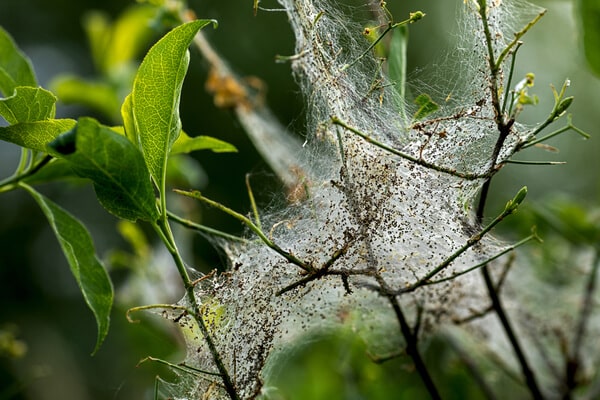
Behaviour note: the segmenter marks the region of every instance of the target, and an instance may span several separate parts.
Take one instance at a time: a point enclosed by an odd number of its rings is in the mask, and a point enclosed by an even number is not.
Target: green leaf
[[[47,218],[59,242],[83,296],[87,304],[95,316],[98,332],[97,340],[93,353],[97,352],[109,330],[110,314],[114,295],[111,281],[104,267],[97,258],[92,240],[89,233],[82,223],[63,209],[26,184],[22,186],[33,196]]]
[[[568,240],[573,244],[578,246],[585,245],[590,245],[600,249],[600,218],[597,209],[592,209],[567,198],[559,198],[546,202],[545,206],[538,206],[533,211],[540,221],[536,221],[536,223],[542,222],[549,226],[563,237]]]
[[[389,54],[387,59],[388,61],[388,75],[394,86],[400,98],[400,101],[403,102],[405,98],[406,73],[407,63],[408,28],[405,26],[398,26],[393,32],[392,38],[390,42]],[[399,107],[403,107],[402,103]]]
[[[30,61],[18,48],[10,35],[0,26],[0,90],[5,96],[11,96],[17,86],[30,86],[34,87],[38,86]]]
[[[581,19],[581,25],[584,51],[589,67],[596,75],[600,76],[600,49],[598,45],[600,42],[600,1],[596,0],[579,0],[579,15]]]
[[[189,53],[187,48],[198,31],[212,21],[206,20],[199,20],[179,26],[168,33],[149,50],[140,67],[136,76],[131,97],[132,114],[136,132],[149,170],[161,192],[164,190],[167,159],[171,149],[181,130],[181,123],[179,115],[179,105],[182,86],[189,62]]]
[[[121,107],[121,115],[123,120],[124,126],[123,125],[125,135],[131,142],[137,146],[140,146],[139,141],[139,136],[137,135],[133,113],[132,100],[132,96],[130,93],[125,99]]]
[[[6,127],[0,127],[0,139],[30,149],[46,153],[48,153],[47,144],[55,139],[61,134],[70,130],[75,126],[76,121],[69,119],[52,119],[41,121],[20,123]]]
[[[414,120],[420,120],[426,117],[435,112],[439,109],[439,105],[433,101],[429,95],[425,94],[421,94],[415,99],[414,103],[420,107],[417,111],[413,116]]]
[[[74,130],[63,135],[49,145],[60,156],[64,156],[71,164],[72,169],[80,176],[92,180],[99,201],[109,212],[120,218],[134,221],[138,219],[153,221],[158,218],[158,214],[154,192],[148,171],[140,152],[128,139],[109,128],[100,124],[92,118],[80,118]],[[74,152],[69,151],[69,146],[64,144],[70,141],[75,140]],[[67,138],[66,142],[61,139]]]
[[[28,87],[20,86],[15,88],[12,96],[0,100],[0,115],[10,124],[16,124],[20,122],[32,122],[46,120],[54,117],[56,98],[51,92],[40,87]]]
[[[93,61],[95,66],[99,71],[103,71],[104,59],[106,51],[110,42],[112,31],[111,23],[109,17],[106,13],[99,11],[90,11],[85,14],[83,18],[83,27],[87,37]]]
[[[104,68],[106,72],[112,68],[119,67],[126,63],[135,61],[148,47],[151,40],[156,34],[150,23],[157,13],[157,8],[149,5],[136,4],[126,9],[113,24],[111,40],[106,50],[104,57]]]
[[[216,153],[237,152],[237,148],[231,144],[213,137],[207,136],[199,136],[192,138],[182,131],[171,149],[171,155],[177,154],[188,153],[199,150],[210,150]]]
[[[81,104],[92,109],[113,120],[117,120],[119,116],[120,100],[116,88],[107,83],[88,81],[78,77],[65,75],[59,77],[52,81],[51,87],[61,101],[66,104]]]

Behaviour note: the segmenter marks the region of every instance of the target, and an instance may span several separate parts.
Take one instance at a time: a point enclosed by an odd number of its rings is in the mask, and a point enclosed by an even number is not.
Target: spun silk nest
[[[438,112],[415,122],[416,105],[401,96],[381,72],[381,62],[368,50],[369,44],[362,34],[366,21],[349,23],[360,10],[324,0],[278,0],[287,13],[296,38],[296,54],[292,59],[292,68],[308,104],[307,140],[301,151],[277,156],[296,160],[304,194],[284,208],[260,214],[262,225],[274,243],[311,267],[328,271],[318,278],[303,282],[306,272],[254,238],[245,244],[223,243],[230,264],[228,272],[205,280],[195,288],[208,329],[241,398],[253,398],[263,394],[277,360],[291,345],[300,343],[312,334],[348,326],[361,336],[372,354],[387,355],[401,348],[403,340],[391,305],[382,293],[400,292],[442,264],[481,229],[473,214],[473,202],[484,180],[483,175],[493,167],[492,152],[498,134],[491,102],[488,56],[481,21],[473,1],[461,7],[459,43],[433,70],[434,82],[423,83],[424,77],[408,83],[413,94],[426,93],[440,106]],[[480,274],[473,272],[397,296],[411,324],[421,318],[420,336],[427,337],[490,306]],[[538,9],[521,2],[499,1],[488,2],[488,18],[496,52],[500,52]],[[504,243],[487,235],[444,268],[434,279],[442,280],[487,260],[507,247]],[[203,371],[216,371],[212,355],[190,316],[176,319],[187,334],[187,356],[185,364]],[[218,375],[183,375],[175,390],[180,398],[228,398]],[[512,156],[517,142],[527,136],[526,128],[515,124],[499,155],[497,163]],[[373,144],[373,140],[442,169],[420,165]],[[504,260],[489,264],[495,277],[503,272]],[[339,124],[332,123],[332,118],[367,136],[370,141]],[[374,75],[382,80],[374,91]]]

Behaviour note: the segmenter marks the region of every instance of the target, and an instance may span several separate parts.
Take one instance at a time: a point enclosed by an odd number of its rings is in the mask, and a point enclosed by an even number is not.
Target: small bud
[[[409,14],[409,19],[410,23],[416,22],[417,21],[425,17],[426,14],[421,11],[417,11]]]
[[[574,98],[575,97],[571,96],[564,99],[560,102],[556,108],[555,112],[555,116],[558,117],[562,115],[570,106],[574,99]]]
[[[527,194],[527,186],[523,186],[515,196],[513,199],[508,201],[505,207],[505,212],[507,213],[511,213],[515,212],[518,207],[522,202],[525,198]]]
[[[526,186],[523,186],[515,196],[513,199],[513,203],[516,205],[520,205],[525,198],[528,190]]]

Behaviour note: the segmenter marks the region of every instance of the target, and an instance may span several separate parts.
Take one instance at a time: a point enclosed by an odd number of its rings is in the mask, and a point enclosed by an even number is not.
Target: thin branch
[[[502,112],[503,116],[506,112],[506,108],[508,99],[510,97],[512,101],[513,96],[508,95],[513,92],[510,88],[512,84],[512,80],[515,68],[516,59],[516,55],[519,49],[523,43],[522,42],[518,42],[514,50],[511,54],[512,56],[510,68],[507,82],[505,88],[505,93],[501,112]]]
[[[192,221],[183,218],[172,212],[168,211],[168,218],[181,225],[190,229],[196,230],[203,233],[229,240],[244,243],[248,243],[248,240],[241,237],[230,234],[204,225],[198,224]]]
[[[150,305],[138,306],[130,308],[126,311],[126,319],[131,323],[139,323],[139,320],[131,319],[131,313],[140,311],[156,309],[162,309],[181,310],[187,313],[191,312],[187,307],[179,305],[173,304],[152,304]]]
[[[522,30],[522,34],[517,33],[515,40],[499,55],[498,60],[494,60],[493,37],[490,31],[487,18],[487,0],[478,0],[479,6],[479,12],[483,27],[488,53],[488,60],[490,72],[490,91],[491,99],[495,112],[495,119],[499,134],[490,159],[490,167],[491,171],[496,164],[501,150],[515,120],[506,121],[500,105],[498,83],[499,75],[502,62],[512,47],[517,44],[519,39],[541,16],[537,17]],[[489,267],[486,265],[480,269],[494,310],[500,321],[517,358],[527,386],[532,396],[536,400],[544,399],[535,377],[531,369],[506,313],[490,274]],[[491,174],[482,186],[477,210],[477,220],[482,223],[484,215],[484,210],[492,178]],[[548,124],[556,119],[559,101],[555,99],[555,106],[551,114],[552,120],[548,119]]]
[[[239,396],[223,360],[209,331],[200,313],[200,308],[194,291],[195,285],[190,278],[187,269],[175,242],[168,220],[168,214],[166,206],[166,202],[163,198],[161,210],[162,215],[157,222],[152,223],[153,228],[161,238],[176,264],[177,269],[182,280],[186,291],[186,295],[191,305],[192,311],[190,314],[194,319],[201,331],[202,337],[208,348],[216,367],[220,374],[225,389],[231,400],[239,400]],[[164,195],[164,190],[160,195]]]
[[[430,163],[420,158],[414,157],[408,154],[404,153],[385,144],[380,142],[364,133],[340,120],[340,119],[335,116],[331,117],[331,122],[346,129],[362,138],[366,141],[386,151],[424,167],[432,169],[439,172],[445,173],[468,180],[480,179],[489,177],[494,172],[483,174],[463,173],[451,168],[449,168]]]
[[[510,252],[532,240],[539,240],[539,237],[535,234],[533,234],[508,247],[499,253],[493,256],[485,261],[467,269],[442,279],[424,282],[421,286],[432,285],[448,281],[455,279],[460,276],[464,275],[477,269],[481,268],[489,263],[494,260]]]
[[[206,59],[215,74],[223,84],[219,85],[226,89],[234,86],[242,95],[237,101],[233,101],[230,106],[255,147],[283,183],[288,187],[293,187],[297,185],[298,177],[294,171],[302,171],[302,175],[310,175],[303,169],[301,161],[302,145],[299,139],[290,133],[276,118],[270,109],[262,101],[251,96],[251,85],[235,74],[220,55],[207,40],[203,32],[198,32],[193,41],[194,45]],[[190,22],[196,18],[193,11],[184,7],[178,15],[183,22]]]
[[[330,267],[342,256],[346,253],[349,247],[349,243],[346,243],[343,247],[335,251],[331,257],[321,267],[316,269],[314,272],[303,278],[285,287],[277,292],[276,295],[279,296],[285,293],[294,289],[305,285],[311,281],[315,280],[327,275],[331,275],[334,273],[330,273]],[[349,272],[342,272],[342,276],[349,275]]]
[[[291,263],[295,264],[305,271],[311,273],[315,273],[315,268],[311,265],[299,259],[291,253],[282,249],[267,237],[261,229],[247,217],[217,202],[202,196],[200,192],[196,191],[185,191],[174,189],[175,192],[184,196],[194,198],[216,208],[237,219],[247,226],[270,248],[282,256]]]
[[[344,71],[354,65],[370,53],[370,52],[389,32],[397,27],[413,23],[423,18],[425,15],[422,11],[417,11],[410,14],[409,18],[403,21],[395,23],[389,22],[386,28],[370,45],[365,51],[354,60],[350,63],[342,66],[341,71]]]
[[[392,292],[397,295],[414,291],[418,288],[432,283],[429,281],[436,275],[445,269],[455,260],[468,249],[481,241],[485,234],[486,234],[509,215],[515,212],[525,197],[528,189],[524,186],[515,196],[514,198],[507,203],[503,212],[499,215],[479,232],[471,236],[463,246],[457,250],[431,271],[412,285]],[[493,259],[497,258],[497,255],[484,263],[484,265]],[[483,265],[477,265],[478,269]]]
[[[209,375],[214,376],[221,376],[221,374],[214,372],[206,371],[190,366],[186,365],[185,363],[181,363],[175,364],[162,359],[150,356],[147,356],[138,362],[137,366],[139,367],[142,364],[149,361],[156,362],[161,364],[166,365],[174,369],[179,370],[186,373],[191,373],[197,376]]]
[[[585,139],[589,139],[590,135],[578,128],[572,124],[572,118],[570,114],[567,117],[567,125],[542,137],[535,140],[529,141],[520,146],[519,149],[524,149],[545,141],[567,131],[572,130],[581,135]],[[540,130],[536,129],[532,134],[533,138]]]
[[[488,266],[486,266],[481,269],[486,284],[493,308],[501,322],[507,336],[518,360],[527,386],[531,393],[532,397],[536,400],[540,400],[544,399],[534,374],[527,360],[506,313],[505,312],[498,294],[495,289],[489,270]]]
[[[577,378],[577,374],[581,365],[581,353],[594,302],[594,298],[597,287],[597,282],[598,270],[600,267],[600,252],[597,250],[590,274],[585,288],[585,292],[582,301],[581,310],[579,315],[571,352],[568,357],[565,369],[565,383],[567,387],[567,393],[571,393],[576,387],[578,383]]]
[[[495,63],[495,69],[498,70],[500,69],[502,63],[514,46],[518,46],[520,40],[545,14],[547,10],[543,10],[520,31],[515,34],[515,38],[506,47],[499,56]]]
[[[475,362],[469,353],[463,349],[456,339],[449,335],[445,336],[446,341],[456,353],[458,357],[463,363],[471,374],[473,378],[480,388],[486,399],[491,400],[496,400],[497,398],[492,388],[486,381]]]
[[[518,160],[514,160],[510,159],[503,162],[506,163],[524,165],[563,165],[567,163],[563,161],[536,161]]]
[[[261,230],[262,230],[259,213],[258,214],[258,209],[254,196],[250,183],[250,175],[246,173],[245,180],[245,181],[249,198],[254,216],[256,226]]]
[[[29,169],[22,172],[17,172],[23,169],[22,164],[24,163],[25,157],[29,152],[23,150],[21,161],[18,168],[16,173],[12,176],[0,181],[0,193],[5,192],[12,190],[16,187],[16,184],[33,175],[39,171],[51,161],[52,161],[53,157],[49,155],[44,156],[38,163],[34,165]]]
[[[496,120],[504,122],[500,105],[498,86],[498,80],[499,66],[496,62],[492,40],[493,40],[493,36],[490,31],[489,23],[487,17],[487,13],[488,9],[486,0],[478,0],[479,9],[478,9],[481,20],[485,38],[488,56],[488,64],[490,71],[490,86],[493,107],[495,112]]]
[[[406,343],[406,354],[412,358],[415,368],[422,380],[429,394],[433,400],[441,400],[441,397],[437,388],[430,374],[418,349],[418,336],[410,327],[403,312],[399,302],[396,295],[386,295],[386,297],[390,303],[399,322],[402,334],[404,336]]]

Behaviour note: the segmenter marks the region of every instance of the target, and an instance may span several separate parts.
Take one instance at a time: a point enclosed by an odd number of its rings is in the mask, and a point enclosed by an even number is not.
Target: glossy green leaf
[[[576,245],[582,245],[586,244],[600,248],[600,218],[598,215],[597,210],[586,208],[574,201],[560,198],[547,202],[548,204],[544,206],[539,206],[534,209],[535,214],[539,220],[536,224],[546,224],[563,237]]]
[[[64,156],[71,164],[72,169],[80,176],[92,180],[99,201],[107,210],[118,217],[134,221],[138,219],[153,221],[158,218],[155,195],[148,171],[140,152],[128,139],[109,128],[100,124],[92,118],[81,118],[73,131],[65,134],[66,140],[60,137],[49,145],[56,151],[58,156]],[[68,140],[75,140],[74,152],[69,151]]]
[[[73,76],[60,76],[52,82],[51,87],[63,104],[80,104],[90,108],[113,120],[119,119],[120,100],[116,88],[108,83],[87,81],[81,78]]]
[[[20,123],[6,127],[0,127],[0,139],[30,149],[46,153],[48,153],[47,144],[55,139],[61,134],[70,130],[75,126],[76,121],[69,119],[52,119],[41,121]]]
[[[415,112],[414,117],[413,115],[414,120],[420,120],[426,117],[435,112],[439,109],[439,105],[433,101],[429,95],[425,94],[421,94],[415,99],[414,103],[418,105],[419,109]]]
[[[103,71],[104,59],[105,54],[111,39],[112,28],[108,13],[93,10],[86,13],[83,18],[83,27],[87,37],[93,61],[95,66],[99,71]]]
[[[54,117],[56,98],[51,92],[40,87],[26,87],[20,86],[15,88],[13,95],[0,100],[0,115],[10,124],[16,124],[20,122],[32,122],[46,120]]]
[[[408,28],[405,26],[398,26],[393,32],[389,50],[388,61],[388,75],[396,90],[400,98],[401,102],[403,102],[405,98],[406,72],[407,66],[407,56]],[[403,107],[402,103],[399,107]]]
[[[95,316],[98,332],[94,353],[99,349],[109,330],[110,314],[114,295],[111,281],[103,265],[97,258],[91,236],[83,224],[65,210],[29,186],[23,185],[33,197],[41,208],[57,238],[83,296],[87,304]]]
[[[191,138],[186,133],[182,131],[171,149],[171,154],[177,154],[188,153],[199,150],[210,150],[216,153],[237,152],[236,147],[229,143],[209,136],[199,136]]]
[[[10,35],[0,26],[0,90],[5,96],[11,96],[17,86],[38,86],[35,77],[30,61],[18,48]]]
[[[137,134],[133,113],[132,100],[132,96],[130,93],[125,99],[121,107],[121,114],[124,126],[124,134],[131,142],[137,146],[139,146],[139,137]]]
[[[111,41],[109,44],[104,56],[104,67],[106,71],[111,69],[136,60],[148,47],[152,38],[157,34],[151,27],[151,21],[155,16],[157,12],[157,8],[146,4],[136,4],[126,9],[113,24],[112,29]]]
[[[599,45],[600,41],[600,0],[579,0],[579,14],[581,21],[581,26],[584,50],[587,61],[590,68],[596,75],[600,76],[600,49]]]
[[[189,56],[188,47],[198,31],[212,21],[198,20],[180,26],[172,30],[151,48],[141,64],[135,79],[131,99],[132,114],[136,132],[149,170],[160,189],[164,188],[167,158],[173,145],[181,130],[181,123],[179,115],[179,105],[182,86],[189,62]]]

